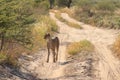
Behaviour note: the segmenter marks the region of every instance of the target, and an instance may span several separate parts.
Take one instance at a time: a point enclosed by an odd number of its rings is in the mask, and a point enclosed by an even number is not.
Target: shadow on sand
[[[10,66],[9,67],[5,65],[1,65],[0,68],[0,80],[5,78],[6,80],[6,78],[11,79],[15,76],[16,77],[20,78],[22,80],[42,80],[40,79],[35,76],[38,76],[31,73],[32,72],[26,72],[28,73],[24,72],[23,72],[18,68],[14,68]]]

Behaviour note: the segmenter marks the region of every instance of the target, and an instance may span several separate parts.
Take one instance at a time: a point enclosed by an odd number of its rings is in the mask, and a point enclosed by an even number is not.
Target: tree
[[[31,43],[30,38],[30,28],[29,24],[33,23],[35,21],[33,17],[32,18],[32,13],[31,6],[28,4],[30,3],[25,0],[0,0],[0,42],[1,40],[0,46],[1,44],[0,48],[0,52],[4,47],[6,42],[16,42],[23,45],[26,45]]]
[[[67,5],[68,8],[70,8],[72,1],[73,0],[68,0]]]
[[[54,4],[55,0],[49,0],[50,8],[51,9],[52,9]]]
[[[57,5],[61,7],[68,6],[66,7],[70,8],[72,1],[73,0],[57,0]]]

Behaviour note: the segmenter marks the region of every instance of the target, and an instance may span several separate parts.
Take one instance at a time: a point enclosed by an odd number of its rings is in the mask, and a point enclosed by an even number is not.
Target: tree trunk
[[[50,5],[50,9],[52,9],[54,4],[54,0],[49,0]]]
[[[73,0],[68,0],[68,8],[70,8],[72,1]]]
[[[0,52],[3,48],[4,44],[4,32],[2,32],[1,35],[1,41]]]

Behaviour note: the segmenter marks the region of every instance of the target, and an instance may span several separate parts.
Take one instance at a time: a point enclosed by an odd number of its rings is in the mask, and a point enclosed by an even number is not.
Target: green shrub
[[[81,7],[84,11],[89,11],[87,10],[93,9],[91,8],[95,6],[94,5],[93,1],[89,0],[81,0],[76,3],[77,5],[77,6]]]
[[[37,3],[39,3],[43,1],[44,0],[33,0]]]
[[[57,0],[56,2],[58,6],[63,7],[67,6],[67,0]]]
[[[114,11],[116,9],[115,5],[112,1],[108,0],[103,0],[105,1],[99,1],[97,5],[96,6],[97,10],[110,11]]]
[[[116,5],[120,4],[120,1],[116,0],[112,1],[114,0],[100,0],[102,1],[96,0],[83,0],[77,1],[77,0],[73,3],[78,6],[75,10],[75,14],[74,12],[75,15],[72,17],[74,17],[78,20],[88,24],[90,24],[94,26],[101,27],[109,28],[120,29],[120,18],[118,14],[115,14],[115,12],[119,7]]]
[[[33,5],[30,5],[34,8],[32,10],[34,14],[34,16],[36,19],[41,15],[45,15],[49,13],[48,10],[49,12],[49,2],[46,0],[39,0],[41,1],[37,0],[40,2],[35,2],[31,1],[34,3],[30,3]]]
[[[17,60],[19,56],[19,54],[30,52],[29,53],[33,52],[31,50],[35,45],[33,47],[33,45],[35,41],[32,41],[35,39],[36,35],[33,36],[32,33],[33,33],[32,30],[34,28],[33,25],[35,22],[36,21],[38,21],[38,19],[40,16],[41,15],[47,15],[48,13],[48,1],[44,0],[0,0],[0,35],[3,35],[1,36],[0,37],[0,42],[2,42],[5,44],[1,44],[0,43],[0,47],[3,45],[1,50],[0,51],[0,61],[1,63],[10,65],[17,66],[18,62]],[[49,19],[46,23],[42,17],[40,21],[40,25],[43,25],[46,29],[46,33],[48,30],[52,32],[55,31],[57,31],[57,28],[54,21],[54,24],[53,21]],[[45,33],[41,31],[44,31],[44,28],[41,28],[40,33],[41,35],[45,34]],[[42,39],[38,40],[41,41],[43,38],[43,36],[39,35]],[[35,43],[42,46],[42,42],[41,44]],[[46,19],[48,16],[44,18]],[[2,52],[4,53],[6,54],[2,54]],[[42,22],[43,20],[43,24]],[[40,46],[39,47],[40,49]]]
[[[5,60],[6,60],[7,57],[6,54],[0,53],[0,63],[1,63]]]

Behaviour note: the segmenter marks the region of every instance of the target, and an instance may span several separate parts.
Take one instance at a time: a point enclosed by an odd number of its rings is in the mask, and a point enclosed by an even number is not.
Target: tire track
[[[115,39],[119,33],[119,31],[115,30],[99,29],[97,27],[93,27],[89,25],[87,25],[81,22],[79,22],[69,17],[68,14],[64,13],[62,13],[61,16],[65,19],[71,22],[77,23],[78,24],[82,26],[83,28],[83,30],[76,30],[72,32],[72,33],[71,35],[70,33],[72,29],[69,30],[68,35],[69,33],[71,37],[74,35],[74,41],[77,41],[82,39],[86,39],[90,41],[95,45],[96,49],[96,52],[99,54],[95,54],[99,57],[99,65],[98,65],[100,73],[101,80],[120,80],[120,64],[118,60],[113,56],[111,50],[107,47],[110,45],[115,41]],[[78,36],[75,36],[76,35]]]

